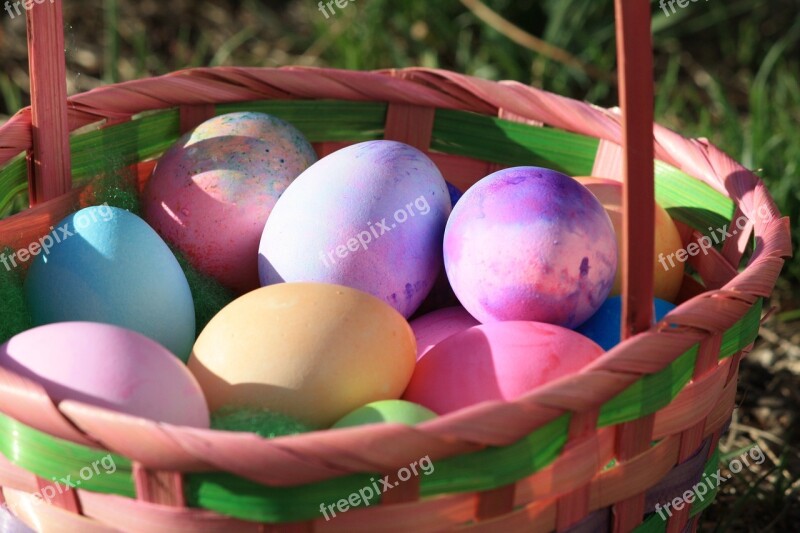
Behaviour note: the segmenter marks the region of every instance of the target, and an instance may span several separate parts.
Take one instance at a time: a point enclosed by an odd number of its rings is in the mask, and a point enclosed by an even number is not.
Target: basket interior
[[[493,170],[515,165],[534,165],[552,168],[573,176],[592,176],[600,140],[536,124],[530,124],[463,111],[436,109],[429,153],[448,180],[462,190]],[[187,504],[241,519],[268,522],[290,522],[319,518],[319,503],[335,501],[382,476],[377,472],[350,475],[296,487],[269,487],[229,473],[190,473],[185,476]],[[437,460],[434,474],[420,478],[419,496],[486,491],[512,483],[542,471],[562,454],[569,437],[570,414],[553,420],[510,446],[489,448],[469,454]],[[136,168],[143,186],[155,159],[180,136],[181,117],[178,109],[143,112],[120,124],[87,126],[70,135],[74,187],[84,186],[95,176]],[[321,157],[344,145],[384,137],[388,104],[379,102],[270,100],[215,105],[215,114],[246,110],[270,113],[296,125],[314,145]],[[106,456],[107,452],[89,448],[45,434],[0,414],[0,433],[14,435],[13,439],[0,439],[0,451],[14,464],[45,479],[72,474],[76,479],[80,468]],[[656,165],[656,198],[673,219],[703,234],[730,222],[735,212],[732,200],[674,167],[657,160]],[[661,371],[645,376],[601,406],[597,428],[607,428],[664,410],[691,380],[698,355],[697,344]],[[0,219],[21,211],[27,201],[28,171],[25,154],[20,154],[0,168]],[[756,338],[761,311],[760,299],[722,338],[719,358],[727,359],[749,346]],[[116,472],[87,480],[81,489],[136,498],[131,460],[115,455]],[[0,247],[17,244],[18,235],[3,231],[0,221]],[[575,468],[594,460],[612,461],[612,445],[604,456],[576,459]],[[694,414],[675,408],[670,416],[687,421]],[[697,514],[707,503],[696,502],[691,513]],[[660,521],[646,522],[642,527],[664,527]],[[666,446],[669,439],[656,440],[652,447]],[[702,278],[689,272],[702,291]],[[715,469],[715,455],[706,466]],[[610,442],[612,432],[601,433]]]

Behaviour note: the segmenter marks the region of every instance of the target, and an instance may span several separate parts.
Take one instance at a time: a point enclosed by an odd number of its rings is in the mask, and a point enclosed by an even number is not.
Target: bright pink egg
[[[461,307],[449,307],[426,314],[410,322],[417,341],[417,361],[434,346],[452,335],[479,324],[477,320]]]
[[[493,400],[511,401],[548,382],[579,371],[604,353],[602,348],[590,340],[571,330],[551,324],[525,321],[508,321],[475,326],[447,338],[428,351],[418,362],[411,380],[402,399],[420,404],[441,415],[481,402]]]
[[[17,335],[0,347],[0,366],[40,384],[56,402],[73,400],[161,422],[201,428],[209,428],[209,413],[205,398],[197,381],[185,365],[160,344],[136,332],[113,325],[88,322],[59,322],[31,329]]]
[[[499,171],[482,179],[468,190],[454,208],[446,226],[444,242],[444,261],[448,278],[461,304],[482,323],[512,320],[525,320],[546,322],[572,328],[578,326],[592,315],[604,301],[612,287],[617,266],[617,244],[612,224],[604,208],[591,192],[574,179],[555,171],[536,167],[517,167]]]
[[[278,199],[293,180],[317,159],[310,144],[295,127],[267,114],[242,112],[226,114],[210,119],[182,137],[161,157],[143,194],[142,201],[145,219],[164,239],[177,246],[197,269],[238,292],[245,292],[259,287],[257,257],[260,238],[267,219]]]

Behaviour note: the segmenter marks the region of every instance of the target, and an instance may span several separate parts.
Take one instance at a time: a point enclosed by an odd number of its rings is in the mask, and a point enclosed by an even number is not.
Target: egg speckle
[[[178,247],[198,270],[216,279],[229,288],[242,292],[258,287],[258,277],[256,257],[261,231],[274,205],[291,181],[316,160],[316,155],[308,141],[291,125],[275,117],[261,113],[241,112],[223,115],[210,119],[182,137],[161,157],[143,194],[142,201],[145,218],[164,238]]]

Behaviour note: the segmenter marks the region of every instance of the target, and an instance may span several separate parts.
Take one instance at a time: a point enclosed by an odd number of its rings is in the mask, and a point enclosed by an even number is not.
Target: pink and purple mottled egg
[[[185,254],[194,267],[237,292],[245,292],[259,287],[256,256],[263,227],[277,200],[292,181],[316,160],[316,155],[311,145],[295,127],[277,118],[263,113],[241,112],[221,115],[207,121],[182,137],[160,159],[142,197],[144,217],[162,236]]]
[[[356,144],[334,152],[314,164],[292,183],[277,203],[265,225],[259,251],[259,270],[262,286],[283,282],[312,281],[344,285],[373,295],[387,302],[405,317],[411,316],[431,290],[442,267],[442,239],[451,204],[446,184],[438,168],[422,151],[400,142],[381,140]]]
[[[446,227],[444,242],[444,261],[449,280],[462,305],[482,323],[516,320],[538,321],[574,328],[590,317],[604,301],[612,286],[617,266],[617,245],[612,224],[602,205],[587,189],[575,180],[556,171],[535,167],[515,167],[496,172],[482,179],[467,191],[454,209]]]

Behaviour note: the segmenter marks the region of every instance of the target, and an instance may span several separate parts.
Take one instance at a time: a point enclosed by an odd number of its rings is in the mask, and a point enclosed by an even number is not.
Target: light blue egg
[[[187,280],[174,255],[156,232],[139,217],[121,209],[103,205],[85,208],[69,216],[57,224],[48,235],[39,240],[40,249],[32,263],[25,282],[26,299],[35,325],[69,321],[86,321],[113,324],[139,332],[159,342],[184,361],[188,360],[195,338],[195,323],[194,304]]]
[[[614,347],[620,342],[621,326],[621,313],[622,309],[621,296],[613,296],[604,302],[594,315],[575,330],[595,342],[607,351]],[[660,320],[676,306],[671,303],[655,297],[654,302],[654,323]]]

